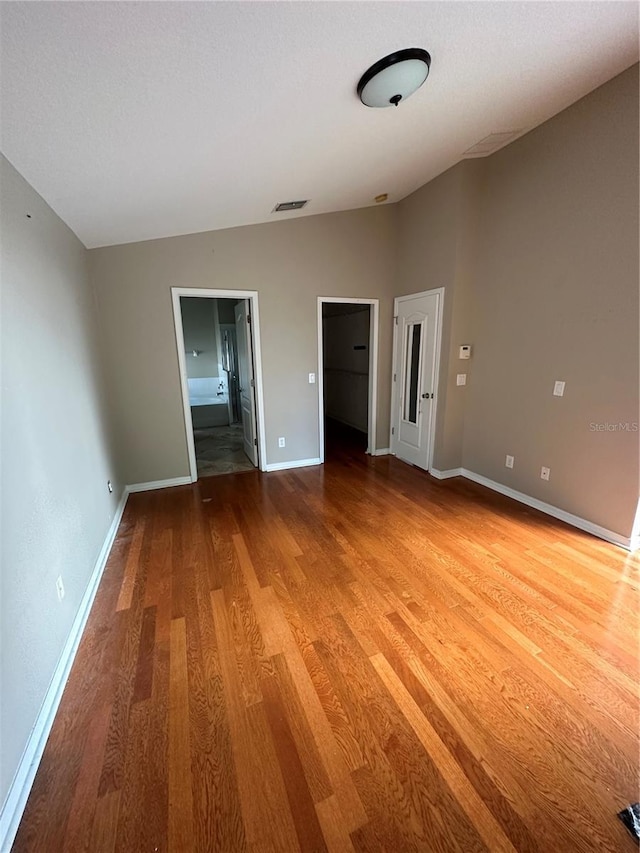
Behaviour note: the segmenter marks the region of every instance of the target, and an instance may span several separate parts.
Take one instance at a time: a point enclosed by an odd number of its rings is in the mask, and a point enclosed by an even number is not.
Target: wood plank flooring
[[[440,482],[389,457],[372,458],[344,451],[320,467],[264,475],[257,472],[204,479],[198,485],[131,495],[13,849],[20,851],[207,851],[276,853],[330,851],[624,851],[636,848],[615,813],[638,797],[638,559],[464,480]]]

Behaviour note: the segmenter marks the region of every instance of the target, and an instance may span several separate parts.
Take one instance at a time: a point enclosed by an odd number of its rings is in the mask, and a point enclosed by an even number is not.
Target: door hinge
[[[398,315],[394,316],[395,325],[398,325],[398,316],[396,316]]]
[[[251,316],[249,313],[247,316],[247,323],[250,324],[251,322]]]
[[[258,444],[257,438],[254,438],[254,445],[257,446]]]
[[[392,435],[396,434],[395,433],[395,429],[393,426],[391,431]]]
[[[250,382],[251,387],[255,387],[255,380],[253,379],[251,379]]]
[[[393,381],[396,382],[396,373],[394,373],[393,376]]]

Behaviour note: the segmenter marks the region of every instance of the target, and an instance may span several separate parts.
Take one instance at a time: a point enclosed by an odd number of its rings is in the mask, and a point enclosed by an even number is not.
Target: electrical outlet
[[[285,437],[279,437],[278,440],[278,447],[280,448],[284,448],[286,444],[285,439]]]
[[[56,589],[59,601],[61,601],[64,597],[65,593],[63,581],[61,576],[58,576],[56,583]]]
[[[565,381],[555,381],[553,395],[561,397],[564,395],[565,385]]]
[[[540,475],[541,479],[548,481],[550,478],[550,468],[543,466],[542,466]]]
[[[108,480],[107,483],[108,492],[111,493],[113,493],[113,486],[111,480]]]
[[[506,455],[505,467],[512,469],[513,469],[514,465],[514,456],[510,455]]]

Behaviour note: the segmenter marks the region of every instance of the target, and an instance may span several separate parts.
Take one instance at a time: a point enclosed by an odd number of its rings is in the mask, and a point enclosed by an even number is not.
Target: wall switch
[[[309,384],[315,384],[316,380],[316,374],[314,373],[309,373]]]
[[[471,345],[461,345],[459,348],[459,359],[469,359],[471,356]]]
[[[550,468],[543,466],[541,469],[541,473],[540,475],[541,479],[548,481],[550,478]]]
[[[109,493],[113,493],[113,488],[111,480],[108,480],[107,485],[108,491]]]
[[[512,455],[506,455],[506,457],[505,466],[508,468],[513,469],[514,465],[514,456]]]
[[[457,374],[456,381],[457,386],[462,386],[466,385],[467,374]]]
[[[65,593],[63,581],[61,576],[59,576],[56,581],[56,589],[59,601],[61,601],[64,597]]]
[[[556,381],[554,386],[553,395],[561,397],[564,395],[565,385],[565,381]]]
[[[280,448],[284,448],[285,446],[285,437],[279,437],[278,440],[278,447]]]

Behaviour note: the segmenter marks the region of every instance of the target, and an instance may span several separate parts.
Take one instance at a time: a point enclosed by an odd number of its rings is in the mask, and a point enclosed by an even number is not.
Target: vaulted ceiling
[[[1,2],[1,150],[88,247],[127,242],[372,205],[375,194],[386,192],[393,203],[460,160],[465,150],[492,132],[530,130],[638,60],[638,4],[631,2],[314,2]],[[427,84],[398,108],[368,109],[359,102],[355,90],[360,75],[375,61],[399,48],[425,47],[433,57]],[[299,213],[274,214],[274,203],[301,198],[311,200]]]

